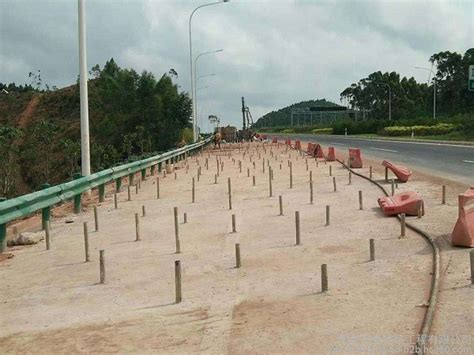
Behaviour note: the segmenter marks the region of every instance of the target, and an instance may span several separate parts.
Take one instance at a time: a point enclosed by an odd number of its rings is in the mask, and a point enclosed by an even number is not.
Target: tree
[[[79,163],[81,155],[81,146],[80,142],[76,141],[67,138],[60,141],[60,145],[62,149],[64,163],[68,168],[68,176],[72,179],[74,174],[78,171]]]
[[[19,174],[18,158],[19,154],[18,139],[22,136],[22,132],[20,129],[10,126],[0,126],[0,194],[4,197],[8,198],[15,195],[16,189],[16,180]]]

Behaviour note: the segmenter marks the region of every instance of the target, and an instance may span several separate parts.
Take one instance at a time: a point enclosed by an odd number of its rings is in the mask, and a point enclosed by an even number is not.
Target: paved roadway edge
[[[327,135],[319,134],[317,135],[305,133],[267,133],[261,132],[266,135],[289,136],[306,136],[316,139],[314,138],[320,137],[331,138],[331,137],[344,139],[349,140],[371,141],[380,142],[400,143],[409,144],[430,145],[439,146],[439,145],[455,147],[471,148],[474,149],[474,142],[470,142],[462,141],[458,142],[454,141],[440,141],[428,140],[394,139],[379,137],[370,138],[368,137],[362,137],[355,135]]]

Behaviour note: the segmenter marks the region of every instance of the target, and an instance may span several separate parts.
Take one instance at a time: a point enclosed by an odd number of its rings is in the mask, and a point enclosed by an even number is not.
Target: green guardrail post
[[[81,203],[82,195],[81,193],[74,196],[74,212],[75,214],[79,214],[81,211]],[[75,179],[73,180],[78,179],[82,177],[80,173],[76,173],[73,177]]]
[[[50,210],[51,210],[50,206],[49,206],[42,209],[42,230],[45,230],[46,228],[46,223],[50,221]],[[50,187],[50,184],[46,183],[44,184],[43,184],[41,188],[44,189],[46,189]]]
[[[5,251],[7,246],[6,229],[6,224],[0,224],[0,253],[4,252]],[[6,198],[2,197],[0,197],[0,202],[2,202],[6,200]]]
[[[146,179],[146,169],[142,169],[141,172],[141,177],[142,181],[145,181]]]
[[[161,173],[162,171],[162,162],[159,162],[158,165],[158,173]]]
[[[153,176],[155,175],[155,169],[156,165],[152,165],[150,168],[150,175]]]
[[[132,173],[133,174],[129,174],[129,186],[132,186],[134,183],[134,174]]]
[[[102,184],[98,186],[99,198],[99,202],[104,202],[105,200],[105,184]]]
[[[5,251],[7,246],[6,229],[6,224],[1,224],[0,227],[0,253],[4,252]]]
[[[118,178],[114,181],[116,181],[116,191],[117,193],[121,191],[122,179],[120,176],[119,178]]]

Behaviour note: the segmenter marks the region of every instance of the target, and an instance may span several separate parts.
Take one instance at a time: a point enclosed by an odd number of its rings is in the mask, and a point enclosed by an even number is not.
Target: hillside
[[[272,127],[283,126],[287,126],[291,125],[291,110],[295,108],[304,108],[317,106],[326,107],[332,107],[341,106],[329,101],[323,99],[312,100],[302,101],[280,109],[276,111],[269,112],[258,119],[255,124],[256,127],[266,126],[270,121]]]
[[[102,70],[96,65],[92,70],[92,78],[89,82],[89,110],[91,153],[91,167],[93,172],[127,161],[169,149],[182,139],[185,131],[189,126],[189,119],[191,112],[191,103],[187,93],[180,92],[169,76],[165,75],[158,80],[150,73],[146,72],[139,74],[132,69],[122,69],[112,59],[107,62]],[[43,91],[30,87],[26,89],[12,84],[8,85],[0,84],[0,86],[7,89],[9,93],[0,95],[0,197],[12,197],[39,189],[43,183],[56,184],[71,179],[74,173],[80,172],[80,100],[78,83],[55,91]]]

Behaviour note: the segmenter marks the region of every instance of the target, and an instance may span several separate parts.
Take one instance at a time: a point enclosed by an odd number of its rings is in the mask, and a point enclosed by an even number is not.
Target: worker
[[[222,139],[221,133],[217,131],[214,135],[214,143],[215,149],[217,146],[220,150],[221,139]]]

